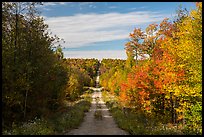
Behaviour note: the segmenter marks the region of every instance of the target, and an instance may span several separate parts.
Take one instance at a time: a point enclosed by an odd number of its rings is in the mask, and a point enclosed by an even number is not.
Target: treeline
[[[102,59],[100,66],[100,85],[106,90],[108,90],[112,92],[113,93],[118,93],[120,88],[119,86],[121,81],[126,79],[127,70],[125,66],[126,60],[114,59]]]
[[[66,64],[69,66],[73,66],[78,69],[82,71],[82,73],[86,73],[86,74],[89,78],[91,82],[89,82],[86,84],[84,85],[89,86],[95,86],[95,80],[97,73],[97,71],[99,67],[99,62],[98,60],[93,58],[94,59],[75,59],[67,58],[69,59],[64,59],[66,60]]]
[[[98,62],[96,59],[82,60],[84,59],[63,59],[63,55],[60,43],[64,41],[56,36],[53,37],[48,30],[48,25],[44,23],[44,19],[40,16],[36,7],[42,3],[36,2],[3,2],[2,5],[2,126],[3,130],[10,130],[14,126],[30,120],[50,117],[53,114],[57,112],[60,108],[64,107],[65,101],[74,101],[84,92],[83,86],[93,86]]]
[[[65,91],[65,95],[64,95],[67,99],[72,101],[74,100],[82,94],[84,90],[87,90],[86,86],[87,87],[92,87],[96,85],[95,81],[96,81],[97,70],[98,70],[99,65],[99,61],[96,59],[63,59],[66,67],[69,68],[69,80],[67,81],[67,85]]]
[[[102,79],[101,84],[112,93],[118,96],[119,101],[117,102],[124,108],[129,108],[136,113],[143,113],[147,118],[157,119],[164,124],[170,123],[182,126],[186,134],[202,134],[202,3],[196,3],[196,9],[192,10],[189,12],[180,8],[177,12],[178,13],[174,20],[170,21],[166,18],[159,24],[151,24],[143,31],[139,28],[135,28],[133,32],[130,35],[130,41],[126,43],[125,48],[126,48],[127,58],[125,65],[122,67],[116,67],[112,61],[106,62],[104,66],[108,66],[109,71],[106,71],[101,77]],[[139,60],[139,56],[143,58]]]

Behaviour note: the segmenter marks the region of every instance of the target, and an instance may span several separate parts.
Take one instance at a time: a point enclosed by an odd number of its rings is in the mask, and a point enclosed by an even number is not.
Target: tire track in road
[[[101,92],[99,88],[97,92],[97,90],[94,92],[92,94],[93,102],[92,100],[91,106],[89,112],[87,112],[84,118],[84,120],[81,124],[77,129],[74,129],[64,135],[128,135],[128,133],[118,127],[114,120],[105,104],[106,103],[102,101]],[[102,112],[102,119],[96,119],[94,115],[95,111],[96,111],[99,110]],[[102,106],[99,108],[96,106],[98,105]],[[98,103],[97,105],[96,99],[98,99]]]

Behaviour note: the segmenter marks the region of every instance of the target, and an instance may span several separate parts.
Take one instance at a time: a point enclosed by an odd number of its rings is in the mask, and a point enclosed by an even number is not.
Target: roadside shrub
[[[11,131],[6,131],[2,133],[6,135],[7,135],[11,134],[9,135],[49,135],[53,133],[53,131],[52,127],[48,125],[47,121],[42,119],[35,119],[35,120],[25,123],[21,126],[19,127],[15,125],[13,126],[13,130]]]

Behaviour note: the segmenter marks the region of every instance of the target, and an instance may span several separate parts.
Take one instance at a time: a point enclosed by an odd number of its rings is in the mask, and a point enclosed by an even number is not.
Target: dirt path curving
[[[87,112],[83,122],[82,123],[78,128],[79,129],[74,129],[64,135],[129,135],[128,133],[118,127],[115,122],[104,102],[102,101],[101,94],[100,90],[97,92],[96,90],[92,95],[93,100],[89,112]],[[95,115],[96,111],[99,112],[101,112],[101,115],[99,115],[103,117],[97,117],[96,119]]]

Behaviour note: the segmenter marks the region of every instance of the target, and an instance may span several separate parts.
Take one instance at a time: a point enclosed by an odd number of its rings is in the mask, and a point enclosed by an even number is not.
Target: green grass
[[[13,130],[9,131],[5,131],[4,130],[3,135],[49,135],[53,133],[53,128],[50,126],[49,125],[47,121],[43,119],[38,119],[36,118],[35,120],[27,122],[28,123],[22,123],[24,124],[20,126],[14,125],[13,126]]]
[[[97,96],[96,101],[96,109],[94,113],[94,115],[95,119],[100,120],[102,120],[103,116],[102,118],[102,111],[99,109],[103,108],[100,106],[102,105],[97,102],[99,102],[99,98]]]
[[[96,109],[94,113],[94,118],[98,120],[102,120],[103,116],[102,115],[102,111],[100,110],[101,108],[101,104],[99,104],[100,99],[98,96],[96,99],[95,97],[96,103]]]
[[[65,112],[62,114],[55,115],[50,121],[50,126],[51,124],[53,128],[54,126],[54,130],[55,134],[63,134],[63,133],[68,131],[74,128],[78,127],[83,120],[86,111],[87,112],[89,110],[90,106],[90,102],[86,101],[80,101],[69,110],[66,112]]]
[[[23,125],[19,126],[14,125],[11,131],[3,131],[3,135],[61,135],[70,130],[74,128],[77,128],[83,120],[84,116],[85,116],[85,112],[88,112],[91,105],[91,97],[87,92],[83,97],[83,99],[79,100],[77,103],[70,107],[65,108],[65,111],[56,113],[49,118],[45,120],[46,119],[36,119],[32,121],[26,122],[28,123],[23,123]]]
[[[95,119],[100,120],[102,120],[102,111],[100,110],[96,110],[94,113],[94,115]]]

